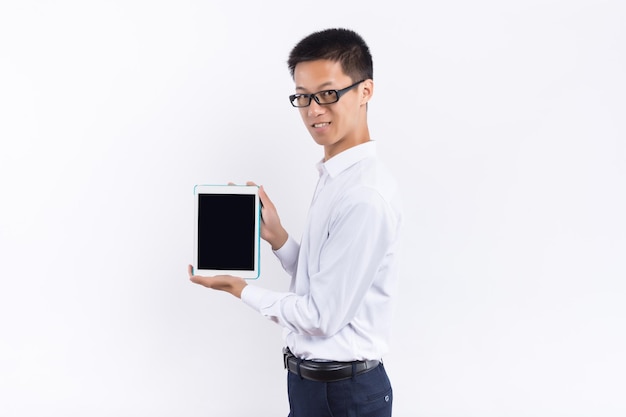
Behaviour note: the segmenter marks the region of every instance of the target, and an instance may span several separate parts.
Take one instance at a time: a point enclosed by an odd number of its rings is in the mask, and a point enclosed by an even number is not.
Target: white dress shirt
[[[392,317],[392,296],[397,282],[397,248],[401,218],[399,192],[395,181],[376,156],[376,143],[371,141],[343,151],[325,162],[317,163],[320,176],[309,212],[307,225],[299,244],[290,236],[285,244],[275,252],[285,270],[291,275],[290,292],[276,292],[252,285],[246,286],[242,293],[242,301],[285,328],[285,344],[301,359],[345,361],[379,359],[388,351]]]

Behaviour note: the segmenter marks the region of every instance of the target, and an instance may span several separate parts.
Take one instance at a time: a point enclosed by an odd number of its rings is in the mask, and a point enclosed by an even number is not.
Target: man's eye
[[[301,95],[296,95],[295,100],[296,101],[302,104],[308,102],[309,98],[309,96],[308,95],[300,94]]]

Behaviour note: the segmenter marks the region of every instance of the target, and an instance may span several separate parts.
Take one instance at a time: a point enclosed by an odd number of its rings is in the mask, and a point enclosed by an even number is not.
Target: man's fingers
[[[205,286],[210,288],[212,280],[211,277],[207,277],[193,274],[193,267],[189,264],[188,271],[189,277],[191,282]]]
[[[259,186],[254,182],[252,181],[247,181],[246,185],[251,186],[257,186],[259,187],[259,196],[263,207],[273,207],[273,204],[266,192],[263,186]]]
[[[205,286],[209,286],[207,285],[210,281],[210,278],[194,274],[194,269],[192,265],[188,265],[188,274],[190,279],[193,283],[200,284]]]
[[[268,208],[273,208],[273,204],[266,192],[263,186],[260,186],[259,191],[259,196],[263,207]]]
[[[210,287],[206,281],[207,277],[206,277],[194,275],[190,277],[191,282],[205,286],[210,288]]]

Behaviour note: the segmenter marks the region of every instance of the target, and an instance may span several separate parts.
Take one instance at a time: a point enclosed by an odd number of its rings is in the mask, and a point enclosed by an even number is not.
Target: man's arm
[[[265,316],[296,333],[325,337],[332,336],[353,319],[377,275],[385,273],[384,260],[396,238],[397,228],[397,218],[383,198],[375,190],[361,189],[361,195],[354,198],[349,204],[337,209],[337,215],[332,223],[318,262],[319,270],[313,271],[308,282],[308,290],[306,294],[280,293],[253,286],[247,287],[244,293],[244,301]],[[389,295],[380,292],[378,300],[385,300]]]

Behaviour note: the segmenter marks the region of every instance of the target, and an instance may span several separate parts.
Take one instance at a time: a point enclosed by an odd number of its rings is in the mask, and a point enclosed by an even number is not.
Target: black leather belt
[[[321,382],[333,382],[352,378],[354,376],[367,372],[375,368],[380,364],[380,360],[372,360],[348,362],[322,362],[306,360],[302,360],[294,356],[289,349],[285,348],[283,351],[284,367],[291,372],[305,379]]]

